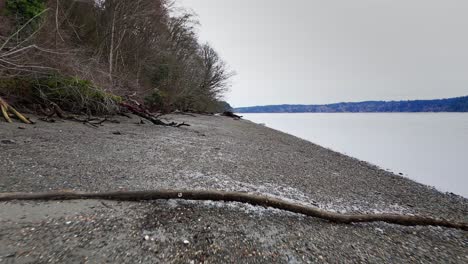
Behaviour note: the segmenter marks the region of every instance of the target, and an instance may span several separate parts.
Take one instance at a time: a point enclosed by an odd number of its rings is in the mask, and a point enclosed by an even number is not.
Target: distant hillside
[[[235,108],[235,112],[242,113],[292,113],[311,112],[324,113],[347,112],[468,112],[468,96],[453,98],[446,99],[424,100],[402,101],[379,101],[349,102],[321,105],[276,105],[258,106]]]

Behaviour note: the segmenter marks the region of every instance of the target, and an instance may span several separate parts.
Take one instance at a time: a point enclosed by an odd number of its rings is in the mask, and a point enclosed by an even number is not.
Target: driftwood
[[[0,201],[25,200],[62,200],[85,199],[98,199],[124,201],[136,201],[166,199],[203,200],[240,202],[258,206],[270,207],[314,217],[320,218],[331,222],[347,224],[353,223],[374,222],[384,222],[401,225],[410,226],[439,226],[464,230],[468,232],[468,223],[464,222],[458,222],[421,216],[386,214],[342,214],[323,210],[315,207],[294,203],[271,197],[246,193],[236,192],[229,192],[209,190],[149,190],[147,191],[124,191],[93,193],[68,191],[61,191],[38,193],[0,193]]]
[[[3,116],[8,123],[12,123],[9,112],[11,111],[13,114],[15,116],[24,123],[28,124],[32,124],[33,123],[5,101],[5,100],[0,97],[0,109]]]
[[[54,116],[56,115],[58,118],[72,121],[79,122],[92,127],[97,128],[102,125],[106,122],[115,123],[120,123],[119,121],[111,119],[109,119],[106,117],[102,118],[92,117],[90,116],[82,118],[79,117],[74,115],[68,115],[56,104],[52,102],[51,101],[50,105],[52,109],[48,114],[43,108],[42,111],[45,116],[38,119],[45,122],[51,122],[51,123],[55,122]]]
[[[224,116],[231,117],[235,119],[240,119],[243,117],[235,114],[231,111],[226,111],[221,114]]]
[[[164,122],[157,117],[152,114],[141,106],[141,104],[136,104],[135,106],[125,102],[121,102],[121,106],[127,109],[134,114],[138,116],[148,120],[151,122],[156,125],[166,126],[177,127],[186,126],[190,126],[190,125],[183,122],[184,123],[178,123],[172,122],[168,123]]]
[[[196,117],[196,115],[195,115],[190,112],[174,111],[172,112],[171,113],[171,114],[184,115],[194,117]]]

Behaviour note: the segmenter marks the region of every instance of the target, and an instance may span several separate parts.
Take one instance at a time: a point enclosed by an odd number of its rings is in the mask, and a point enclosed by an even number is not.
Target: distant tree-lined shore
[[[294,105],[290,104],[280,105],[270,105],[234,108],[235,112],[242,113],[309,113],[325,113],[348,112],[468,112],[468,96],[460,97],[444,99],[424,100],[398,101],[375,101],[353,102],[345,102],[332,104],[318,105]]]

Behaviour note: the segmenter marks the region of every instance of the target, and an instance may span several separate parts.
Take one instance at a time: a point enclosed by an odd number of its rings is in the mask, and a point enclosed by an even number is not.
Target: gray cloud
[[[180,5],[195,10],[201,23],[200,38],[211,43],[237,74],[233,81],[233,86],[225,98],[235,106],[287,103],[323,103],[380,99],[390,100],[460,96],[468,93],[468,0],[458,0],[288,0],[179,0]]]

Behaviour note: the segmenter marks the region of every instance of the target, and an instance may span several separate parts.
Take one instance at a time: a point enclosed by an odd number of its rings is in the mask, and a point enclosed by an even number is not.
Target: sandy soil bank
[[[133,190],[165,188],[213,189],[251,192],[272,195],[340,212],[392,212],[428,215],[464,221],[468,221],[468,200],[461,197],[438,192],[431,188],[297,138],[244,120],[235,120],[224,117],[174,115],[169,119],[191,123],[192,127],[170,128],[138,123],[140,119],[119,117],[120,124],[107,123],[98,129],[74,122],[38,123],[32,126],[0,123],[0,192],[70,189],[88,191],[128,189]],[[468,259],[467,249],[468,234],[462,231],[430,227],[403,227],[381,223],[353,225],[340,225],[277,210],[253,207],[236,203],[171,201],[124,203],[92,201],[69,201],[65,202],[18,202],[0,203],[0,261],[33,262],[89,262],[148,263],[157,261],[178,263],[229,262],[269,263],[273,261],[285,263],[330,262],[425,262],[466,263]]]

